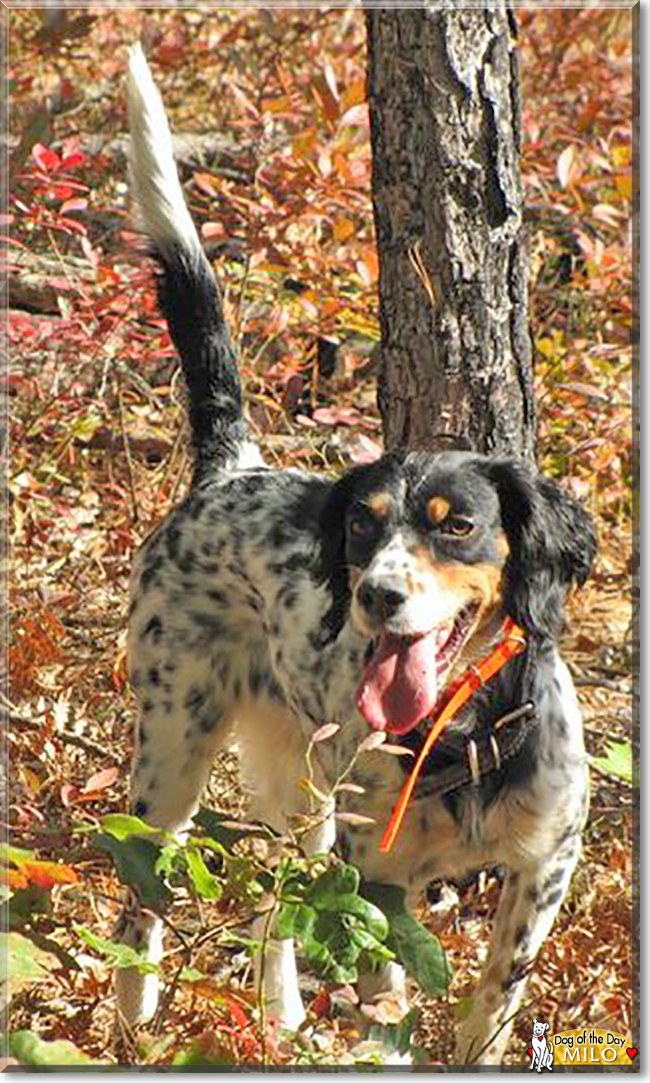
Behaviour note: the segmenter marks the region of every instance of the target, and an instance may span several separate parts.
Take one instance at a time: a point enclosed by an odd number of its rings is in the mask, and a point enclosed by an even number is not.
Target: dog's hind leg
[[[223,742],[225,723],[224,709],[214,682],[209,659],[181,658],[171,635],[162,626],[162,620],[146,613],[136,636],[131,667],[131,680],[140,700],[139,734],[132,775],[131,806],[133,813],[149,824],[166,832],[181,833],[190,823],[209,775],[215,752]],[[159,981],[156,973],[144,974],[133,968],[119,968],[115,976],[119,1016],[129,1027],[151,1018],[157,1007]],[[152,913],[144,910],[131,892],[115,933],[117,939],[141,952],[148,962],[159,963],[162,953],[162,921]]]
[[[455,1063],[500,1064],[525,986],[525,979],[538,951],[549,933],[566,892],[581,849],[580,833],[569,833],[543,865],[533,865],[510,871],[502,891],[489,952],[470,1014],[460,1029]]]
[[[179,833],[189,825],[208,777],[212,761],[210,749],[195,746],[176,756],[163,756],[152,753],[141,753],[133,774],[131,806],[133,813],[149,824],[165,831]],[[142,973],[135,968],[121,968],[116,971],[115,984],[119,1016],[128,1027],[148,1021],[156,1011],[159,993],[159,979],[156,973]],[[135,893],[130,889],[116,931],[116,939],[142,953],[148,962],[159,963],[162,956],[163,942],[163,922],[153,912],[142,907]],[[167,716],[164,720],[166,725],[175,724]]]

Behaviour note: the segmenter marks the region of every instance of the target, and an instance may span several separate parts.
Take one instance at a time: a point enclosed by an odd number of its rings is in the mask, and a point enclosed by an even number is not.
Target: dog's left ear
[[[319,518],[321,541],[326,562],[331,567],[345,564],[346,518],[347,512],[354,489],[357,472],[364,468],[357,468],[346,473],[333,483],[320,509]]]
[[[596,550],[596,536],[592,518],[579,503],[551,480],[537,473],[535,468],[523,461],[498,460],[488,463],[487,472],[499,495],[502,521],[511,548],[505,571],[505,607],[510,616],[530,633],[554,637],[562,627],[564,601],[572,584],[582,585],[589,574]]]

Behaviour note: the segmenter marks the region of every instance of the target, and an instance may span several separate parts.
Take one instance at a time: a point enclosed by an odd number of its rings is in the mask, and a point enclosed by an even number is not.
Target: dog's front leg
[[[296,1030],[306,1018],[299,987],[295,951],[293,939],[278,939],[273,934],[274,918],[263,914],[255,920],[253,927],[253,936],[258,945],[255,963],[255,982],[260,1003],[263,1003],[269,1018],[292,1030]]]
[[[288,1029],[296,1030],[306,1018],[299,987],[294,942],[292,938],[280,939],[275,935],[275,922],[273,917],[262,915],[256,919],[253,928],[253,935],[258,944],[255,965],[255,983],[259,998],[270,1018],[275,1020]],[[333,847],[335,839],[334,801],[324,806],[315,826],[304,835],[301,841],[302,848],[307,856],[327,852]]]
[[[500,1064],[505,1050],[516,1012],[524,990],[524,979],[538,951],[549,932],[567,889],[581,849],[580,835],[576,833],[565,839],[543,865],[527,866],[510,871],[502,892],[488,957],[470,1014],[460,1030],[455,1063]]]

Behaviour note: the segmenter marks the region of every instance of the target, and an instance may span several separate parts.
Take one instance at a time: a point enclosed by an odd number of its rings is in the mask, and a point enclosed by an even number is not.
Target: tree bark
[[[485,453],[496,452],[534,457],[536,423],[527,306],[527,273],[522,227],[522,188],[519,163],[520,126],[514,19],[503,0],[482,9],[437,9],[425,0],[421,8],[394,10],[366,9],[368,44],[368,88],[373,156],[373,200],[380,267],[381,360],[378,395],[387,447],[465,445]]]

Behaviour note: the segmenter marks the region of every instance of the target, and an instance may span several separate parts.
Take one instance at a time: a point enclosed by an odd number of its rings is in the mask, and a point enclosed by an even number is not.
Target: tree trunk
[[[514,21],[503,0],[497,0],[489,8],[437,10],[425,1],[420,9],[366,10],[368,38],[368,88],[373,156],[373,198],[380,266],[381,359],[378,396],[387,446],[469,446],[478,451],[534,456],[535,422],[531,351],[527,319],[527,272],[522,230],[522,189],[519,163],[520,129]]]

